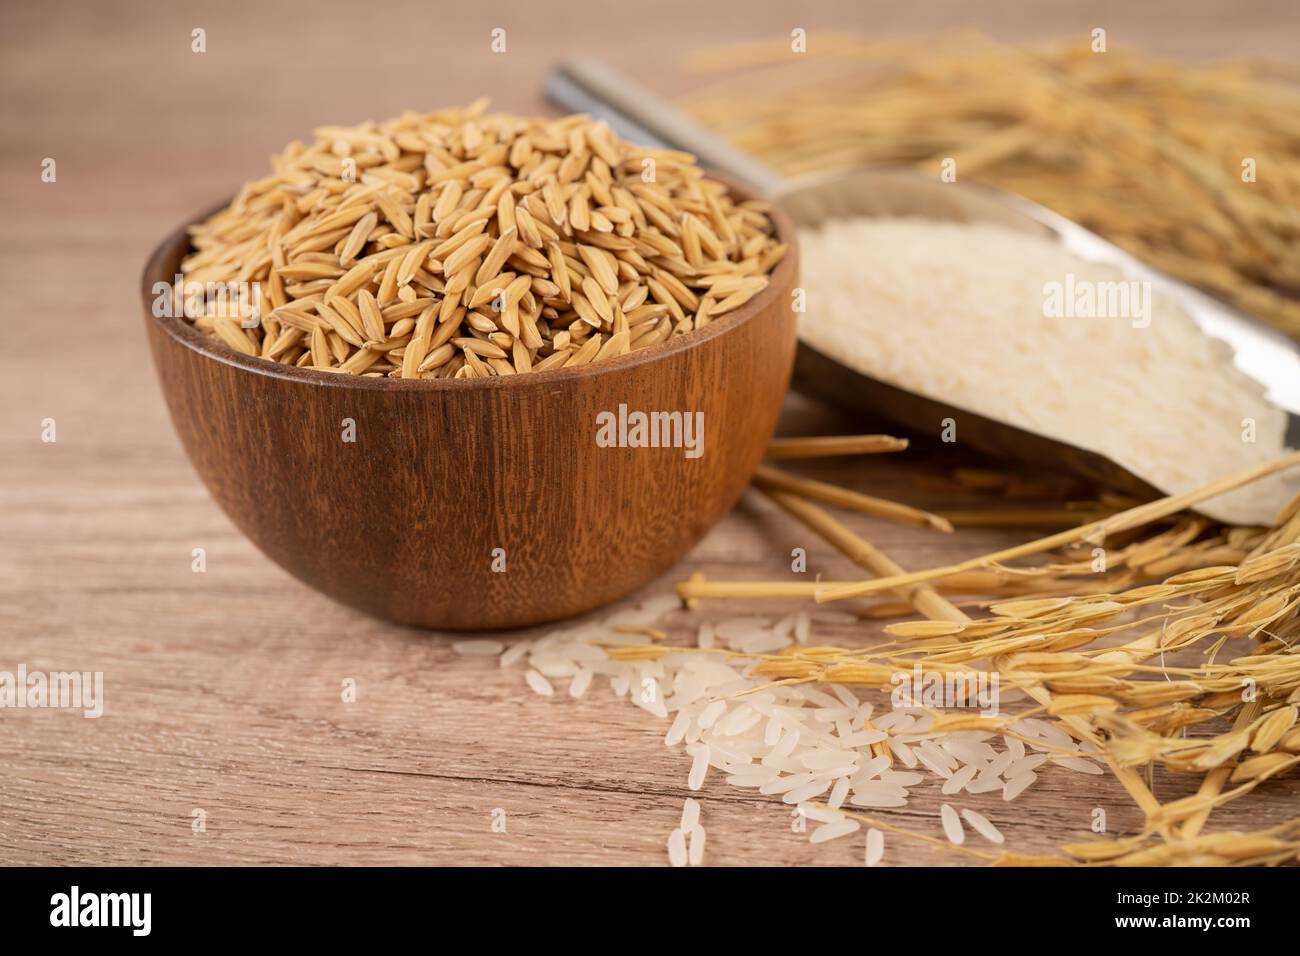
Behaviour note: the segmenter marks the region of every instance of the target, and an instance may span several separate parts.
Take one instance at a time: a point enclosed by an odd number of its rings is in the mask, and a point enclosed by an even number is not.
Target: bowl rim
[[[760,199],[768,203],[767,214],[774,224],[776,238],[787,245],[786,253],[769,276],[768,285],[747,302],[721,318],[711,321],[704,329],[673,337],[661,344],[598,363],[512,375],[467,379],[433,379],[371,378],[288,365],[241,353],[214,337],[203,334],[182,316],[157,316],[151,305],[158,296],[153,287],[165,281],[169,286],[176,275],[162,275],[164,266],[182,244],[188,248],[188,228],[229,205],[228,199],[170,231],[150,253],[141,276],[141,293],[147,319],[175,342],[208,359],[250,372],[294,382],[331,387],[388,390],[413,390],[494,389],[570,382],[636,368],[694,349],[745,324],[772,303],[778,295],[785,296],[794,280],[799,254],[795,224],[779,206],[749,188],[711,170],[706,170],[708,177],[724,183],[737,201]]]

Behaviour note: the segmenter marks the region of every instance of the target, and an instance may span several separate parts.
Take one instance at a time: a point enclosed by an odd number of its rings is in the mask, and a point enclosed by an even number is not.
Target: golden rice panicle
[[[483,100],[470,107],[345,126],[319,126],[311,143],[292,142],[272,161],[272,174],[246,184],[230,205],[190,230],[193,251],[181,263],[186,285],[180,297],[197,329],[246,354],[289,365],[357,374],[411,378],[475,378],[604,362],[685,334],[744,305],[767,286],[769,274],[785,254],[762,202],[735,202],[724,184],[707,178],[690,154],[623,143],[607,126],[581,114],[551,120],[488,113]],[[202,300],[213,287],[247,290],[235,313]]]

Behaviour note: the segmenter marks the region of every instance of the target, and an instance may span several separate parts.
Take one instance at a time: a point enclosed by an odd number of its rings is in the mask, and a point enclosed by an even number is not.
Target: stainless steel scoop
[[[868,169],[790,181],[694,122],[667,103],[600,61],[577,57],[564,62],[547,77],[546,93],[555,104],[605,120],[628,141],[690,151],[706,166],[745,182],[777,203],[801,227],[815,226],[833,218],[864,216],[913,216],[961,222],[985,221],[1053,239],[1082,259],[1114,266],[1127,278],[1151,283],[1152,290],[1180,304],[1205,334],[1229,344],[1239,370],[1263,386],[1271,402],[1288,413],[1287,444],[1300,447],[1300,346],[1282,333],[1246,314],[1144,264],[1100,236],[1032,201],[984,185],[949,183],[906,169]],[[907,391],[852,370],[801,342],[796,362],[795,385],[802,392],[874,417],[883,416],[923,434],[935,434],[943,418],[959,418],[962,441],[996,456],[1070,472],[1118,488],[1146,495],[1161,493],[1145,479],[1096,452]]]

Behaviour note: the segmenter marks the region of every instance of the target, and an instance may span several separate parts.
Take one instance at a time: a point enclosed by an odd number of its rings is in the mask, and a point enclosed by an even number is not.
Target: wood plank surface
[[[1288,3],[1183,3],[1160,12],[1119,2],[1024,7],[1022,3],[906,5],[846,2],[811,5],[796,18],[778,1],[706,5],[666,0],[647,13],[604,3],[436,5],[416,2],[273,4],[238,1],[191,5],[16,2],[0,8],[0,194],[7,226],[0,238],[8,355],[0,387],[0,669],[104,671],[105,715],[98,721],[56,710],[0,711],[0,863],[659,864],[681,808],[689,758],[662,745],[663,725],[598,686],[583,700],[537,698],[522,685],[521,672],[452,654],[449,635],[393,627],[341,607],[305,588],[258,553],[220,513],[192,472],[167,419],[142,334],[135,283],[147,253],[168,230],[264,170],[268,153],[325,121],[348,122],[470,100],[487,92],[501,109],[540,111],[539,84],[548,65],[568,52],[598,53],[666,94],[692,86],[677,64],[688,49],[808,27],[902,34],[972,25],[1009,40],[1107,27],[1111,38],[1188,58],[1265,54],[1296,59],[1300,9]],[[807,548],[810,574],[839,580],[859,573],[752,490],[679,566],[635,597],[662,593],[694,572],[733,580],[788,577],[791,548]],[[710,864],[858,864],[860,840],[810,847],[781,803],[733,789],[713,777],[702,792]],[[1020,852],[1043,851],[1088,830],[1094,807],[1106,809],[1112,833],[1129,831],[1141,818],[1114,780],[1059,772],[1015,805],[977,801]],[[799,471],[940,510],[988,507],[987,498],[941,499],[924,480],[975,460],[960,450],[923,448],[901,455],[796,465]],[[905,566],[918,568],[1020,541],[1032,531],[964,529],[951,537],[849,516],[847,523]],[[1282,780],[1215,815],[1212,827],[1246,827],[1293,813],[1298,786]],[[862,426],[792,395],[781,429],[786,434],[834,433]],[[928,785],[890,821],[938,836],[937,788]],[[950,864],[966,859],[891,840],[887,863]],[[747,611],[733,602],[672,614],[674,629]],[[826,641],[865,642],[877,628],[836,624],[821,629]],[[1167,800],[1194,790],[1195,779],[1156,774],[1156,795]],[[507,29],[508,53],[489,52],[492,28]],[[206,29],[208,53],[190,53],[190,31]],[[39,181],[44,157],[57,159],[57,183]],[[192,548],[206,549],[207,572],[191,571]],[[41,442],[42,420],[56,420],[57,442]],[[356,681],[357,701],[342,701],[344,681]],[[194,810],[206,812],[206,831],[192,828]]]

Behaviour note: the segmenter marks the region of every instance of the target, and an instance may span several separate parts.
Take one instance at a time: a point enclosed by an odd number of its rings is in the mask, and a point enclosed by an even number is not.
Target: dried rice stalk
[[[766,452],[768,458],[778,460],[895,452],[906,450],[909,444],[908,440],[886,435],[860,435],[856,436],[833,436],[774,438],[769,442]]]
[[[763,490],[775,489],[790,492],[899,523],[931,528],[950,534],[953,526],[937,515],[899,503],[851,491],[823,482],[798,477],[767,465],[759,465],[753,479],[754,483]]]
[[[787,39],[698,53],[695,64],[710,71],[752,69],[693,94],[684,104],[696,117],[790,176],[879,164],[937,171],[943,158],[955,158],[959,177],[986,182],[1029,197],[1100,233],[1155,266],[1214,293],[1300,337],[1300,260],[1293,254],[1300,227],[1300,94],[1259,61],[1190,67],[1115,48],[1100,56],[1078,43],[1012,48],[968,32],[905,41],[825,34],[810,39],[808,54],[791,59]],[[1243,177],[1243,142],[1258,165],[1257,179]]]
[[[837,600],[931,580],[964,571],[975,570],[1015,558],[1040,553],[1081,541],[1099,544],[1115,533],[1139,527],[1174,514],[1203,501],[1300,464],[1300,451],[1295,451],[1262,465],[1231,475],[1198,489],[1149,502],[1097,521],[1016,547],[1006,549],[953,565],[902,575],[866,581],[846,587],[827,588],[817,593],[817,602]]]

